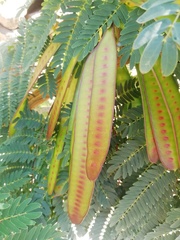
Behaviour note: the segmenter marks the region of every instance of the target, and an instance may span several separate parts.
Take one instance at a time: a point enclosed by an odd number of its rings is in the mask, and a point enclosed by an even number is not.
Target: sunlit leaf
[[[144,23],[151,20],[161,16],[165,16],[170,15],[176,13],[177,9],[177,5],[169,3],[164,3],[166,4],[160,4],[162,5],[155,6],[147,10],[144,14],[140,16],[137,20],[138,23]]]
[[[179,22],[175,22],[177,23],[174,23],[172,30],[172,37],[175,42],[180,45],[180,23]]]
[[[140,70],[142,73],[146,73],[150,71],[155,63],[160,53],[162,46],[163,36],[159,36],[161,35],[158,36],[154,38],[149,42],[144,50],[140,60]]]
[[[160,5],[164,3],[172,2],[175,0],[163,0],[159,1],[155,0],[150,0],[146,2],[140,7],[146,10],[153,7]]]
[[[162,49],[161,64],[162,72],[164,76],[167,76],[173,73],[176,67],[178,59],[178,48],[177,50],[175,42],[173,42],[172,38],[168,38],[164,43]]]
[[[163,20],[156,22],[153,23],[148,26],[142,30],[135,40],[133,44],[133,48],[136,49],[140,48],[141,47],[149,41],[155,37],[159,34],[160,34],[170,26],[171,22],[169,19],[163,19]]]

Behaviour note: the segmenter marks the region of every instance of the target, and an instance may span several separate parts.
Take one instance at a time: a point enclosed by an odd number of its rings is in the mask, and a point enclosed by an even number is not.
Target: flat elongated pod
[[[37,80],[39,75],[40,75],[41,72],[47,64],[52,56],[54,55],[57,50],[60,46],[60,43],[56,43],[52,42],[47,48],[44,52],[39,60],[32,77],[29,84],[28,88],[26,92],[26,96],[28,94],[30,90],[33,86]]]
[[[114,108],[116,77],[117,56],[116,45],[113,29],[111,28],[106,31],[96,50],[96,55],[95,60],[93,82],[93,86],[91,100],[90,114],[89,118],[88,139],[88,152],[86,164],[87,174],[89,179],[93,180],[97,179],[107,155],[109,148],[112,128]]]
[[[128,6],[133,8],[134,7],[138,7],[142,5],[145,1],[146,0],[120,0]]]
[[[179,110],[180,102],[180,97],[177,86],[171,77],[164,78],[159,71],[160,67],[158,61],[151,72],[146,74],[142,75],[142,81],[144,85],[147,102],[150,119],[156,145],[159,157],[160,160],[165,167],[170,170],[176,170],[179,166],[180,157],[179,152],[179,139],[178,139],[180,128],[179,130],[180,114],[180,108]]]
[[[20,103],[13,117],[9,126],[9,132],[8,130],[9,136],[13,136],[14,135],[16,131],[15,128],[16,122],[14,122],[15,119],[19,117],[20,117],[20,112],[24,110],[27,102],[27,98],[24,97]]]
[[[52,135],[58,119],[60,112],[61,107],[63,102],[64,97],[68,87],[70,78],[71,78],[72,72],[77,61],[77,57],[72,57],[72,58],[63,76],[62,77],[61,81],[58,88],[56,98],[54,102],[53,106],[50,113],[50,117],[48,125],[47,135],[47,139],[49,139]]]
[[[77,101],[76,106],[75,113],[74,126],[71,143],[71,154],[70,167],[69,180],[68,203],[68,214],[70,219],[72,223],[76,224],[80,224],[84,218],[88,211],[92,196],[94,188],[94,182],[89,180],[86,173],[86,168],[87,146],[87,139],[89,119],[89,114],[91,97],[93,80],[94,60],[96,52],[94,50],[89,56],[86,61],[81,75],[79,84]]]
[[[67,117],[63,117],[65,118],[61,118],[59,131],[57,136],[56,143],[52,159],[50,165],[50,167],[48,177],[48,194],[50,195],[52,194],[55,187],[56,182],[60,166],[62,159],[58,159],[58,155],[62,152],[64,146],[64,142],[67,131],[67,126],[64,125],[67,120]],[[64,100],[64,104],[66,105],[73,101],[75,90],[77,83],[77,79],[74,77],[72,77],[70,85],[67,90]]]
[[[154,136],[150,119],[148,109],[146,94],[145,89],[144,82],[143,82],[141,73],[139,71],[138,65],[136,68],[138,73],[138,78],[140,86],[142,101],[143,108],[144,120],[145,135],[146,141],[146,147],[149,161],[153,163],[155,163],[157,162],[159,158],[155,141]]]
[[[59,124],[61,124],[60,127],[56,140],[56,143],[52,159],[50,165],[50,167],[48,175],[48,194],[50,195],[52,194],[55,187],[56,181],[58,175],[59,169],[61,163],[61,159],[58,159],[58,155],[62,152],[64,145],[64,141],[66,134],[67,128],[64,126],[63,125],[65,121],[64,120]]]
[[[172,122],[174,122],[173,126],[174,126],[178,143],[179,148],[179,156],[180,154],[180,96],[179,87],[177,83],[173,78],[173,76],[171,75],[166,77],[162,76],[160,65],[161,65],[160,60],[159,58],[158,60],[154,67],[153,72],[154,76],[155,76],[158,83],[159,87],[161,90],[162,91],[164,100],[169,108],[170,112],[172,116]]]

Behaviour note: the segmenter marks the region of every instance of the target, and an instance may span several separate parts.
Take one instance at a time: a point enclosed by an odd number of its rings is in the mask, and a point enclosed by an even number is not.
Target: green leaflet
[[[0,231],[1,235],[9,235],[13,232],[16,233],[20,231],[21,229],[25,229],[30,225],[34,225],[35,223],[35,219],[39,218],[40,217],[42,213],[39,211],[40,205],[39,203],[32,202],[32,199],[28,198],[24,200],[23,199],[22,197],[18,197],[15,199],[12,198],[6,202],[9,204],[9,208],[3,209],[2,214],[0,217],[0,223],[1,221],[0,227]]]

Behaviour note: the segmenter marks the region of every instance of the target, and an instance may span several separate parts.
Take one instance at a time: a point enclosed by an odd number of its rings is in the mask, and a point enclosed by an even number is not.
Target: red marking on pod
[[[98,115],[98,117],[104,117],[104,112],[99,112]]]
[[[83,185],[80,183],[81,184],[77,185],[77,188],[82,189],[84,189]]]
[[[98,155],[100,151],[98,150],[100,149],[95,149],[93,152],[94,155]]]
[[[166,151],[167,156],[168,155],[172,154],[172,151]]]
[[[102,134],[97,134],[96,133],[95,138],[100,139],[98,138],[102,138]]]
[[[161,116],[160,115],[159,120],[164,120],[164,118],[165,117]]]
[[[104,78],[101,82],[102,84],[106,84],[107,80],[105,79]]]
[[[99,132],[102,132],[103,128],[98,126],[97,128],[96,126],[96,130]]]
[[[164,137],[163,138],[164,141],[168,141],[169,139],[170,138],[166,136]]]
[[[90,166],[91,166],[92,170],[93,169],[98,165],[94,162],[92,162]]]
[[[162,134],[166,134],[168,132],[164,129],[162,130],[161,131]]]
[[[79,202],[75,202],[75,206],[79,208],[80,207],[80,203]]]
[[[103,94],[107,91],[103,88],[99,90],[100,95],[101,94]]]
[[[85,180],[85,174],[82,175],[82,173],[79,177],[80,179]]]
[[[102,75],[102,77],[106,77],[107,76],[107,72],[103,72]]]
[[[97,141],[94,143],[95,146],[100,147],[101,146],[101,142]]]
[[[104,110],[105,109],[105,105],[99,105],[98,109],[99,107],[99,110]]]

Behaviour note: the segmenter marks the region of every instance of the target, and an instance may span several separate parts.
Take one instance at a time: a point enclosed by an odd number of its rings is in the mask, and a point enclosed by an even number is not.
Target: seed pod
[[[138,78],[140,86],[142,101],[143,106],[144,122],[145,133],[146,143],[146,147],[149,161],[153,163],[155,163],[157,162],[159,158],[155,141],[153,132],[152,127],[150,120],[148,109],[146,94],[146,92],[143,80],[142,81],[142,76],[139,70],[138,66],[136,67],[138,74]]]
[[[94,60],[96,52],[95,49],[89,56],[86,61],[81,75],[78,90],[78,94],[76,106],[76,109],[74,109],[75,114],[74,125],[71,142],[71,152],[70,169],[69,180],[68,203],[68,211],[69,217],[72,223],[77,224],[81,223],[88,211],[92,196],[94,188],[94,182],[89,180],[86,173],[86,168],[87,146],[87,139],[89,119],[89,115],[91,96],[93,80]]]
[[[57,93],[56,98],[54,102],[53,106],[50,113],[50,117],[48,125],[47,136],[46,136],[48,140],[52,135],[59,116],[60,111],[63,101],[64,97],[68,87],[70,78],[71,78],[72,72],[77,61],[77,57],[73,57],[70,62],[63,76],[62,77]]]
[[[15,126],[17,122],[15,122],[16,119],[20,117],[21,113],[20,115],[21,111],[23,111],[25,109],[27,102],[27,98],[25,98],[27,97],[23,98],[16,111],[13,117],[9,126],[9,131],[8,129],[9,136],[13,136],[15,134],[16,130],[15,131]]]
[[[158,153],[160,160],[165,167],[170,170],[175,170],[179,167],[180,163],[180,127],[180,95],[176,84],[171,76],[167,77],[163,77],[160,70],[160,61],[158,60],[153,69],[149,73],[142,75],[142,83],[143,83],[146,96],[149,115],[154,137]]]
[[[64,146],[64,142],[67,131],[67,126],[64,125],[67,120],[67,117],[63,117],[65,118],[61,118],[59,131],[57,136],[56,143],[56,144],[51,162],[48,177],[48,194],[50,195],[52,194],[55,187],[56,181],[61,163],[62,161],[62,159],[58,159],[58,155],[62,152]],[[74,94],[77,83],[77,79],[73,76],[69,87],[67,90],[64,100],[65,105],[66,105],[73,101]]]
[[[177,158],[171,159],[170,157],[170,163],[173,162],[174,168],[172,168],[172,170],[176,170],[179,164],[179,168],[180,166],[180,96],[179,87],[177,83],[173,79],[172,75],[166,77],[162,76],[161,70],[160,65],[161,67],[160,59],[159,58],[152,70],[155,77],[159,87],[162,93],[163,100],[164,100],[171,123],[170,133],[174,135],[174,140],[176,148],[177,154]],[[167,144],[165,144],[167,154],[170,154],[171,148],[172,147]],[[164,129],[165,131],[163,124],[161,126],[161,132],[165,134],[166,135]],[[166,139],[164,135],[164,139]]]
[[[88,142],[87,144],[88,148],[88,152],[86,164],[87,174],[89,179],[93,180],[97,179],[107,155],[109,148],[111,136],[114,109],[116,78],[117,55],[116,46],[113,29],[107,30],[99,44],[96,50],[96,54],[94,67],[93,84],[91,100],[90,114],[89,119],[88,138]]]
[[[39,76],[41,72],[44,68],[55,53],[58,49],[60,47],[60,43],[56,43],[52,42],[50,44],[44,52],[39,60],[37,65],[34,71],[27,90],[26,92],[26,96],[32,88],[36,81],[37,81],[38,77]]]
[[[122,3],[124,3],[131,8],[138,7],[142,5],[146,0],[121,0]]]
[[[66,134],[67,129],[64,125],[63,127],[65,120],[64,122],[64,118],[63,120],[60,124],[60,128],[57,136],[56,143],[54,150],[52,159],[50,165],[50,167],[48,175],[48,193],[50,196],[53,192],[56,182],[56,181],[58,174],[60,166],[62,159],[58,159],[58,155],[62,152],[64,145],[64,141]]]

